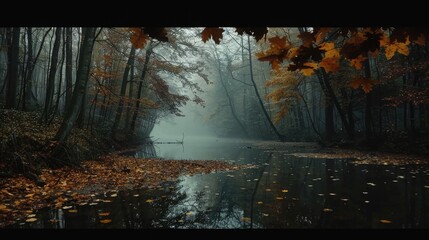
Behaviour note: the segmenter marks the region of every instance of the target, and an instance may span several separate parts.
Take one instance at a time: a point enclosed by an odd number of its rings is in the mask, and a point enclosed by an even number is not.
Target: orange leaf
[[[304,66],[310,67],[308,68],[303,68],[300,70],[303,75],[306,76],[310,76],[314,74],[314,70],[318,68],[318,64],[316,63],[310,62],[306,62],[308,63],[304,63]]]
[[[270,46],[271,49],[280,50],[282,50],[288,47],[290,44],[286,36],[279,38],[281,37],[276,36],[276,37],[269,38]]]
[[[148,38],[146,34],[143,32],[141,28],[131,28],[132,36],[131,34],[130,40],[134,48],[139,49],[144,48]]]
[[[224,29],[222,28],[206,27],[202,32],[202,39],[204,43],[208,41],[211,37],[213,39],[216,44],[219,44],[220,42],[220,38],[221,40],[223,36],[222,34],[224,31]]]
[[[392,223],[392,221],[383,219],[379,221],[381,222],[379,223],[383,223],[388,224]]]
[[[331,57],[329,58],[324,58],[319,64],[319,66],[324,68],[327,73],[331,72],[335,72],[339,70],[340,66],[339,63],[339,59],[336,57]]]
[[[103,219],[99,221],[101,222],[99,223],[107,224],[112,222],[112,220],[110,219]]]
[[[362,88],[365,93],[369,93],[372,89],[374,85],[374,81],[370,80],[371,79],[366,79],[361,85]]]
[[[109,216],[110,214],[110,212],[102,212],[97,215],[101,216]]]
[[[350,86],[354,89],[355,89],[359,88],[362,83],[363,79],[364,78],[361,77],[357,78],[352,79],[351,83],[350,81]]]
[[[351,60],[350,63],[354,68],[358,70],[362,69],[363,63],[367,58],[362,56],[363,55],[359,55],[358,57]]]
[[[289,49],[288,54],[287,52],[286,58],[289,59],[289,60],[298,55],[299,49],[298,47],[294,47],[294,48]]]

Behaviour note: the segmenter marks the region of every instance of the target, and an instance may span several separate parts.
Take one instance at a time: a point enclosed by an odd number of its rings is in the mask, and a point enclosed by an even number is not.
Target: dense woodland
[[[148,138],[156,122],[170,115],[182,116],[180,107],[191,101],[210,110],[210,114],[201,117],[221,137],[240,137],[258,139],[274,139],[282,141],[317,141],[325,145],[335,145],[394,151],[410,151],[427,154],[428,144],[429,107],[427,30],[410,28],[155,28],[126,28],[15,27],[0,29],[0,105],[2,113],[1,159],[20,159],[21,155],[7,153],[9,149],[38,142],[38,150],[52,163],[73,161],[78,155],[72,153],[70,137],[75,130],[86,136],[87,148],[96,145],[94,138],[108,139],[110,144],[137,138]],[[30,134],[34,124],[53,133],[40,139]],[[25,119],[32,122],[28,128],[18,127],[23,133],[9,127],[13,123]],[[19,115],[27,111],[33,115]]]

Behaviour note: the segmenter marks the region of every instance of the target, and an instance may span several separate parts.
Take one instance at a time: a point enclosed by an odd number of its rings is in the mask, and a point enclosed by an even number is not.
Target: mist
[[[167,141],[165,140],[177,141],[181,140],[184,134],[185,139],[188,137],[214,137],[215,133],[208,123],[204,121],[204,116],[208,115],[210,110],[194,103],[188,103],[187,105],[181,108],[181,110],[184,116],[183,117],[179,116],[171,115],[167,117],[161,119],[155,126],[151,134],[153,140],[159,139],[159,141]]]

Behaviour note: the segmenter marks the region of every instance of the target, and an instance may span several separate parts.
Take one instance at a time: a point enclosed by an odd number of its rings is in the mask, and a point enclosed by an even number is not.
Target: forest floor
[[[153,188],[166,181],[174,180],[181,175],[189,175],[219,171],[235,170],[246,166],[238,166],[219,161],[196,161],[148,159],[140,159],[119,155],[123,151],[118,151],[112,148],[113,142],[107,138],[103,138],[96,132],[75,128],[66,143],[72,153],[81,163],[79,167],[63,167],[55,169],[49,168],[47,162],[50,143],[60,125],[61,120],[55,117],[49,125],[39,122],[40,114],[36,112],[25,112],[0,109],[0,227],[4,227],[21,219],[31,222],[35,220],[33,212],[41,208],[50,206],[61,208],[69,204],[95,204],[98,200],[95,195],[108,192],[114,196],[118,190],[145,188]]]
[[[148,188],[155,188],[162,182],[174,180],[181,175],[191,175],[210,172],[235,170],[250,166],[245,165],[239,166],[220,161],[213,161],[209,160],[199,161],[175,160],[145,159],[139,159],[132,157],[121,156],[113,153],[104,156],[96,160],[82,162],[83,169],[66,167],[58,169],[43,169],[40,177],[46,184],[40,187],[33,181],[20,174],[8,179],[0,179],[0,227],[4,227],[24,218],[27,222],[35,221],[33,213],[38,209],[49,206],[66,209],[66,205],[78,205],[95,204],[101,199],[97,199],[96,194],[107,193],[114,197],[118,190]]]

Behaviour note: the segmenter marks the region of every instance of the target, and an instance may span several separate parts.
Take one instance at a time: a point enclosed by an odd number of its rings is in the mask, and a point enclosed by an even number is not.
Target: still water
[[[71,213],[66,210],[44,209],[37,212],[38,221],[31,223],[18,223],[12,226],[19,228],[216,228],[220,229],[229,228],[429,228],[429,165],[389,166],[357,165],[346,159],[325,159],[297,158],[288,154],[295,152],[317,152],[318,148],[304,145],[279,148],[258,148],[252,142],[235,139],[193,138],[188,137],[183,144],[156,144],[152,146],[142,146],[140,150],[134,153],[135,157],[150,156],[172,159],[205,159],[222,160],[238,164],[256,164],[257,168],[246,169],[235,171],[182,177],[176,181],[166,183],[155,189],[147,190],[121,191],[114,198],[107,194],[98,197],[109,201],[100,201],[97,205],[75,206],[76,212]],[[100,223],[104,219],[111,219],[110,223]]]

